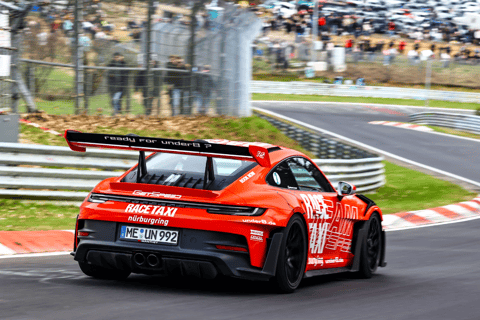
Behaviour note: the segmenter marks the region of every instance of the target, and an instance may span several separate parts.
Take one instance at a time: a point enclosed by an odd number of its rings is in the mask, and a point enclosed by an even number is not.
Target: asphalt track
[[[480,184],[480,141],[475,141],[388,126],[368,124],[372,121],[386,121],[409,122],[408,114],[425,111],[430,109],[386,106],[341,104],[322,103],[270,102],[254,101],[253,106],[268,110],[344,136],[404,158],[472,180]],[[445,111],[459,112],[451,109]]]
[[[480,307],[478,298],[480,294],[480,255],[478,234],[480,219],[470,221],[425,228],[388,232],[387,237],[388,248],[387,255],[388,266],[379,270],[372,279],[361,280],[345,274],[307,279],[294,294],[283,295],[275,293],[266,283],[226,279],[207,281],[179,278],[153,277],[132,274],[126,281],[96,280],[83,275],[70,255],[52,257],[0,259],[0,319],[225,319],[409,319],[449,320],[454,319],[479,319]]]

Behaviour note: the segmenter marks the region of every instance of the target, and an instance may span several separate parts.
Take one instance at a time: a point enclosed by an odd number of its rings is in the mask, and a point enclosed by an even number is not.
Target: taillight
[[[78,232],[78,236],[80,237],[84,237],[89,236],[90,233],[88,232]]]
[[[216,245],[216,248],[222,250],[226,250],[242,252],[248,252],[248,250],[246,248],[233,246],[220,245]]]

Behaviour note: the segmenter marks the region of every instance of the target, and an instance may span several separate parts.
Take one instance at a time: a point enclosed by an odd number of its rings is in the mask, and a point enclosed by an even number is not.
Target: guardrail
[[[307,150],[321,159],[313,160],[322,170],[335,187],[339,181],[346,181],[352,183],[356,186],[359,193],[372,192],[385,185],[385,174],[384,166],[382,162],[383,158],[364,150],[346,144],[341,141],[328,138],[318,133],[314,133],[307,130],[300,126],[296,126],[270,116],[256,110],[253,111],[256,115],[268,121],[289,137],[298,142]]]
[[[110,177],[119,176],[137,162],[138,156],[137,152],[110,150],[99,150],[91,149],[84,153],[73,152],[67,147],[36,145],[30,145],[14,143],[0,143],[0,198],[8,198],[30,200],[59,200],[82,201],[99,181]],[[358,192],[368,192],[380,187],[384,182],[382,158],[366,158],[368,159],[340,160],[319,159],[314,160],[320,167],[335,186],[338,181],[348,181],[356,185]]]
[[[401,99],[430,100],[452,101],[468,103],[480,103],[480,93],[434,90],[416,89],[392,87],[363,86],[349,85],[326,84],[310,82],[300,81],[283,82],[278,81],[251,81],[251,93],[258,93],[288,94],[309,95],[345,96],[356,97],[394,98]]]
[[[465,131],[477,134],[480,134],[480,116],[459,114],[455,114],[442,112],[423,112],[421,113],[417,113],[410,115],[410,122],[421,124],[425,124],[435,126],[445,127],[452,128],[458,130]]]

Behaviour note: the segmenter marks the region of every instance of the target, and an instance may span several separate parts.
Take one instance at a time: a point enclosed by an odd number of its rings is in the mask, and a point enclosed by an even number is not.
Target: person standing
[[[150,116],[155,105],[159,101],[155,99],[158,98],[160,93],[160,76],[161,71],[152,71],[153,75],[153,83],[150,84],[150,92],[148,91],[147,80],[147,73],[145,68],[139,72],[135,81],[135,85],[136,91],[142,91],[143,95],[143,102],[145,110],[145,115]],[[158,62],[152,59],[150,63],[151,68],[158,68]]]
[[[121,100],[124,92],[127,88],[128,74],[126,70],[118,69],[112,69],[108,71],[108,80],[109,92],[111,97],[111,101],[113,109],[113,116],[121,112]],[[117,52],[114,55],[113,60],[109,63],[108,67],[113,68],[125,68],[126,64],[124,60],[124,57],[121,53]]]

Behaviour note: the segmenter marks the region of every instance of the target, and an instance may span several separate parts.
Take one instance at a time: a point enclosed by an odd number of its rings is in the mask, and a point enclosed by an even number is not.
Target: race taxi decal
[[[342,252],[349,252],[351,247],[351,236],[353,229],[354,220],[358,219],[358,207],[343,203],[337,202],[335,207],[333,201],[325,199],[322,195],[304,194],[300,194],[303,201],[304,207],[309,223],[309,230],[311,234],[309,246],[311,254],[319,254],[323,253],[325,249],[330,250],[339,250]]]
[[[163,216],[174,217],[176,212],[177,212],[178,208],[150,205],[132,204],[128,204],[126,208],[125,209],[125,213],[140,213],[150,215],[156,215]]]
[[[250,232],[250,240],[255,241],[261,242],[265,241],[263,239],[264,232],[259,230],[255,230],[251,229]]]

